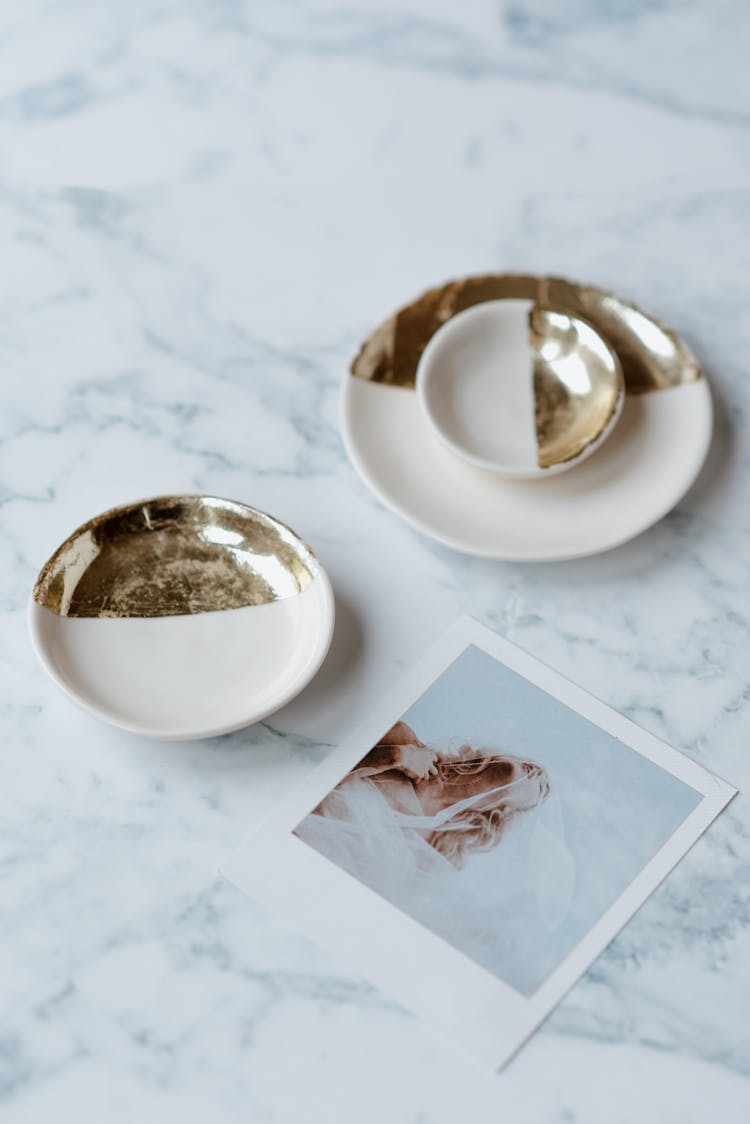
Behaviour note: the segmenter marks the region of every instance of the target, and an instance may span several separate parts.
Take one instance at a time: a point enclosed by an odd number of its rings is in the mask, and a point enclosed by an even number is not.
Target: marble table
[[[127,4],[32,0],[0,14],[0,517],[2,705],[0,1004],[0,1115],[7,1124],[96,1121],[448,1124],[458,1119],[519,1124],[740,1124],[750,1118],[750,812],[741,794],[500,1078],[476,1070],[398,1006],[216,877],[217,865],[275,800],[327,753],[349,721],[461,612],[470,612],[743,789],[747,784],[749,526],[747,498],[750,323],[747,312],[749,14],[739,0],[451,4],[444,0],[370,0],[352,5],[232,0]],[[677,510],[633,543],[602,557],[558,565],[500,565],[459,556],[406,529],[368,494],[346,461],[337,426],[337,388],[359,339],[393,307],[435,281],[469,271],[551,270],[619,288],[681,329],[704,363],[716,395],[717,431],[706,470]],[[319,678],[298,700],[264,724],[212,742],[147,744],[101,725],[77,710],[46,680],[26,641],[25,607],[37,569],[60,540],[90,514],[130,498],[185,489],[235,497],[279,515],[315,546],[335,582],[339,616],[332,652]]]

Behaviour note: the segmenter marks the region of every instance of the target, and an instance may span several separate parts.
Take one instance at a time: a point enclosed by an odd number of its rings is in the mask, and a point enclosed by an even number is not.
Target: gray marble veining
[[[457,1118],[518,1124],[743,1124],[750,1114],[750,814],[741,793],[500,1079],[484,1076],[433,1038],[417,1021],[217,879],[216,866],[287,787],[311,770],[345,726],[460,613],[469,611],[741,788],[748,786],[750,524],[747,501],[750,326],[746,262],[750,216],[748,12],[737,0],[481,3],[456,7],[441,0],[348,5],[234,0],[127,4],[35,1],[0,14],[0,567],[3,783],[0,787],[0,1113],[5,1121],[346,1121],[444,1124]],[[465,272],[507,268],[552,270],[620,289],[679,328],[704,363],[716,395],[716,436],[705,472],[677,510],[641,538],[603,557],[551,566],[500,565],[460,557],[420,538],[387,514],[358,481],[343,455],[337,424],[338,384],[361,337],[393,308],[429,284]],[[313,544],[335,581],[339,615],[332,654],[312,687],[268,724],[199,745],[144,744],[84,717],[43,678],[25,637],[25,605],[39,566],[76,525],[106,507],[141,496],[187,489],[231,496],[275,513]]]

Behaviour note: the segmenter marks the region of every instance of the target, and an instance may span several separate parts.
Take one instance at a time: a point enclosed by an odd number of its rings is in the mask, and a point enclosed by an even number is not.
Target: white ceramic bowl
[[[110,723],[142,736],[173,740],[216,736],[260,720],[290,701],[314,677],[328,650],[333,632],[334,600],[328,577],[313,553],[290,529],[273,518],[246,505],[209,496],[163,496],[104,512],[73,532],[43,567],[34,589],[29,610],[30,633],[39,659],[54,681],[85,710]]]
[[[525,479],[559,473],[585,460],[604,442],[617,422],[624,402],[624,379],[617,354],[587,321],[569,313],[543,307],[528,299],[499,299],[478,304],[454,315],[431,336],[419,360],[416,376],[417,400],[436,437],[453,453],[474,466],[505,476]]]

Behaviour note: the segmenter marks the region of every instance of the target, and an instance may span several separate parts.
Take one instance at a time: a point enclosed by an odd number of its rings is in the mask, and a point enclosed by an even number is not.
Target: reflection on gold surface
[[[243,504],[206,496],[167,496],[107,511],[78,529],[54,554],[41,571],[34,589],[34,601],[61,615],[73,617],[158,617],[191,614],[263,604],[297,594],[309,586],[318,568],[313,553],[285,525]]]
[[[533,376],[538,465],[545,468],[572,460],[599,439],[613,420],[624,393],[623,377],[617,356],[604,342],[601,336],[580,318],[544,309],[535,304],[530,315],[530,339],[533,357]]]
[[[445,321],[464,309],[484,301],[505,298],[530,299],[542,308],[565,312],[586,319],[616,352],[622,366],[627,394],[635,394],[679,385],[700,379],[701,371],[695,359],[679,336],[631,303],[599,288],[580,285],[563,279],[530,275],[499,274],[471,277],[451,282],[430,290],[399,310],[375,329],[365,341],[351,367],[351,373],[358,378],[413,389],[418,361],[428,340]]]

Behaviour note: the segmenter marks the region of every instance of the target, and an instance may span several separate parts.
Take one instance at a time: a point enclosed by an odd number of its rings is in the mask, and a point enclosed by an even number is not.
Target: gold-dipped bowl
[[[44,565],[36,582],[29,607],[30,632],[39,660],[56,683],[87,712],[140,736],[178,740],[216,736],[260,720],[290,701],[313,677],[325,657],[333,634],[334,606],[330,582],[315,555],[299,537],[280,521],[243,503],[201,495],[171,495],[140,501],[99,514],[72,533]]]
[[[416,374],[417,395],[422,411],[437,437],[452,452],[473,465],[508,477],[527,478],[561,472],[589,456],[610,434],[622,409],[625,391],[622,368],[615,352],[587,320],[565,311],[545,307],[528,299],[501,298],[477,304],[452,316],[429,339],[419,359]]]

